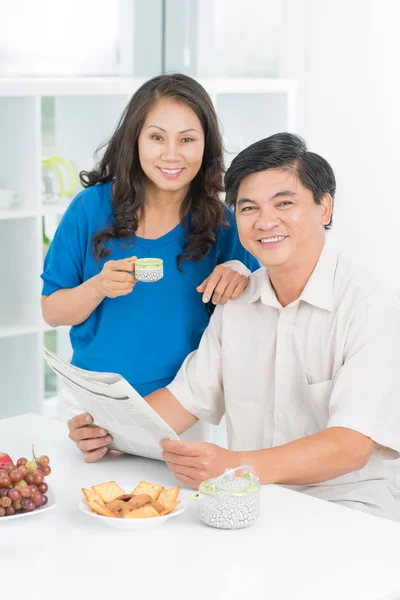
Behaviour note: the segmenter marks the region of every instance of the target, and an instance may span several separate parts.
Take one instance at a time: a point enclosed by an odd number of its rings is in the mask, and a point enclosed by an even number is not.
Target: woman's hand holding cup
[[[134,275],[134,264],[138,257],[135,256],[130,258],[118,260],[110,260],[105,263],[101,272],[97,277],[99,292],[103,297],[114,298],[127,295],[132,292],[133,288],[136,284],[137,280]]]

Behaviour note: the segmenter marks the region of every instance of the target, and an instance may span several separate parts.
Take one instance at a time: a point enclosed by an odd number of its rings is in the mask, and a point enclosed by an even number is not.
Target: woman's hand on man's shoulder
[[[241,295],[248,285],[250,274],[250,270],[238,260],[233,260],[216,266],[211,274],[196,288],[199,293],[203,293],[203,302],[206,303],[212,299],[213,304],[225,304],[228,300],[237,298]]]

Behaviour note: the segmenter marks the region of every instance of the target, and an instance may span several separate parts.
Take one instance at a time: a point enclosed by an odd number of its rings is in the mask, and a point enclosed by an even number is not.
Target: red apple
[[[4,465],[8,463],[13,463],[12,459],[11,458],[8,454],[2,453],[0,451],[0,469],[3,468]]]

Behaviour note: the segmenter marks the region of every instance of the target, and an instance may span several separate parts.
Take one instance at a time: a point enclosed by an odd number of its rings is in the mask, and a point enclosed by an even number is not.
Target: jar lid
[[[253,466],[245,465],[231,469],[226,469],[221,476],[202,482],[199,487],[199,493],[211,495],[234,495],[232,496],[244,495],[258,491],[260,487],[259,480],[252,474]],[[235,471],[242,470],[246,469],[241,475],[237,476],[235,475]]]

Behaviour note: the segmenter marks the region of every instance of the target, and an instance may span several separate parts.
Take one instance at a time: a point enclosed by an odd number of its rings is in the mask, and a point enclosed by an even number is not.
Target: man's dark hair
[[[317,154],[308,151],[305,141],[298,135],[287,133],[278,133],[257,142],[242,151],[232,162],[225,175],[226,203],[231,206],[235,206],[239,187],[242,180],[247,176],[254,173],[271,169],[293,170],[304,187],[311,191],[316,203],[320,204],[324,194],[329,193],[334,198],[336,187],[335,175],[331,166],[326,160]],[[332,223],[332,216],[330,222],[324,228],[329,229]]]

